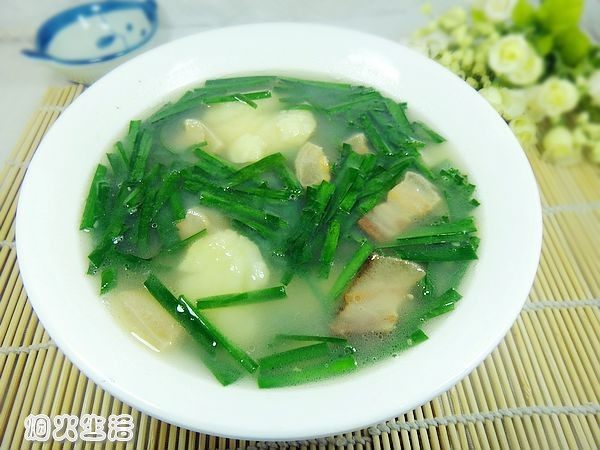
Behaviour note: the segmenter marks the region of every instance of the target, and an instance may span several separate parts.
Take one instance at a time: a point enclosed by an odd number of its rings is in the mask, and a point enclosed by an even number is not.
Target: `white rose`
[[[511,120],[524,115],[531,97],[528,90],[522,89],[501,88],[500,91],[502,98],[502,108],[501,113],[504,118],[508,120]]]
[[[522,67],[506,75],[507,78],[513,85],[524,86],[532,84],[538,80],[542,74],[544,69],[543,59],[533,52],[532,52],[529,58]]]
[[[539,109],[545,112],[545,115],[551,118],[555,118],[562,114],[573,110],[577,104],[579,97],[577,89],[573,83],[567,80],[551,77],[546,80],[539,88],[535,100]]]
[[[492,22],[501,22],[510,18],[517,0],[479,0],[475,2],[475,8],[482,10],[486,17],[488,19]]]
[[[526,39],[522,35],[516,34],[510,34],[498,40],[490,49],[488,55],[488,64],[495,73],[503,75],[513,73],[521,69],[528,61],[533,51]]]
[[[578,162],[580,159],[580,151],[575,145],[572,134],[565,126],[557,126],[553,128],[544,136],[543,141],[544,156],[551,161],[568,164]]]
[[[600,69],[594,71],[588,80],[587,85],[587,89],[589,94],[592,99],[592,101],[595,105],[600,106]]]
[[[488,101],[493,108],[500,113],[503,109],[503,98],[501,93],[499,89],[494,87],[486,87],[478,91],[484,98],[484,99]]]
[[[466,22],[467,18],[467,14],[464,8],[456,6],[452,8],[442,15],[439,19],[439,23],[441,27],[447,30],[451,30],[462,25]]]
[[[524,149],[529,150],[534,149],[538,141],[536,124],[532,120],[525,116],[521,116],[510,121],[509,126],[517,138]]]
[[[449,38],[447,34],[440,31],[435,31],[424,36],[419,38],[414,42],[412,46],[417,50],[422,53],[430,57],[435,57],[439,55],[447,49],[449,42]]]

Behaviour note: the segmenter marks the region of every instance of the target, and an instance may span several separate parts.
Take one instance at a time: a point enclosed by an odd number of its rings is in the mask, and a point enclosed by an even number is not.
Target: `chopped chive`
[[[333,220],[329,225],[323,246],[320,259],[320,268],[319,275],[323,278],[328,278],[338,245],[339,242],[341,226],[339,220]]]
[[[113,250],[112,242],[107,242],[109,243],[102,244],[98,246],[88,255],[88,259],[93,266],[97,269],[103,266],[104,262],[107,260],[108,256]]]
[[[326,342],[321,342],[319,343],[277,353],[259,359],[258,363],[261,370],[272,370],[290,365],[297,362],[330,355],[330,351]]]
[[[129,167],[129,159],[127,155],[126,151],[122,142],[118,141],[115,145],[115,147],[122,160],[126,167]]]
[[[347,340],[343,338],[335,337],[331,336],[309,335],[278,334],[275,336],[275,340],[284,341],[305,341],[314,342],[312,341],[321,342],[327,342],[343,344],[347,344]]]
[[[410,335],[409,340],[409,345],[411,346],[416,345],[427,340],[428,336],[420,329],[418,329]]]
[[[238,362],[250,373],[255,372],[258,367],[258,363],[251,358],[245,351],[235,345],[218,330],[201,312],[195,309],[194,312],[197,318],[215,341],[219,344]],[[185,299],[186,298],[180,297],[180,301]]]
[[[394,152],[391,150],[382,137],[373,122],[373,117],[371,113],[367,113],[360,121],[364,132],[371,146],[378,154],[383,155],[392,155]]]
[[[275,81],[278,77],[270,76],[249,76],[245,77],[235,77],[207,80],[205,84],[208,87],[231,88],[238,88],[240,89],[247,88],[247,86],[262,85],[260,86],[267,85]]]
[[[228,385],[236,381],[242,374],[238,367],[239,361],[233,361],[232,357],[214,337],[206,326],[206,323],[201,321],[197,315],[184,298],[176,298],[160,281],[155,275],[151,274],[143,284],[149,292],[159,303],[186,331],[200,347],[199,355],[208,368],[222,385]]]
[[[178,184],[181,178],[181,173],[177,170],[169,172],[166,176],[162,177],[162,181],[154,199],[153,212],[153,216],[156,216],[162,207],[172,195],[176,192],[178,188]]]
[[[409,121],[406,115],[405,108],[400,104],[396,103],[392,100],[386,99],[384,102],[387,109],[390,114],[401,132],[407,135],[413,134],[413,130]]]
[[[117,283],[117,270],[113,267],[111,267],[106,269],[101,272],[101,280],[100,293],[101,295],[106,293],[115,287]]]
[[[192,151],[198,159],[195,164],[197,166],[206,172],[214,176],[217,176],[221,178],[227,177],[234,173],[237,169],[231,164],[223,159],[204,150],[199,146]]]
[[[477,259],[477,250],[479,239],[473,236],[458,242],[447,242],[431,244],[398,244],[388,247],[384,249],[391,251],[403,259],[420,262],[439,261],[464,261]],[[384,248],[380,247],[383,251]]]
[[[96,169],[85,204],[84,210],[80,226],[80,230],[91,230],[96,222],[97,219],[101,213],[99,209],[99,193],[101,184],[106,183],[107,167],[99,163]]]
[[[202,191],[199,197],[200,203],[220,209],[226,214],[259,231],[268,232],[272,225],[277,229],[285,228],[286,224],[284,220],[271,214],[267,213],[263,210],[249,206],[239,202],[241,201],[225,191],[217,192]]]
[[[180,251],[186,248],[191,244],[200,238],[207,234],[207,229],[203,229],[182,240],[176,242],[164,249],[165,253],[175,253]]]
[[[455,309],[455,304],[454,302],[450,302],[446,304],[432,309],[431,309],[425,317],[427,320],[447,313]]]
[[[296,367],[283,371],[272,371],[259,369],[257,382],[260,388],[271,388],[287,386],[310,382],[350,372],[356,369],[357,363],[353,355],[347,355],[327,361],[318,361],[312,364],[308,364],[303,367]]]
[[[361,243],[359,248],[356,252],[346,264],[344,268],[336,280],[329,292],[328,297],[332,302],[337,299],[342,295],[361,268],[363,264],[371,254],[373,250],[373,246],[366,240]]]
[[[445,141],[443,137],[421,122],[413,122],[411,125],[417,137],[427,142],[434,143],[441,143]]]
[[[388,246],[423,244],[429,244],[451,242],[453,237],[463,241],[467,235],[477,231],[473,217],[468,217],[458,221],[438,224],[422,227],[404,233],[397,237],[396,241]]]
[[[184,208],[180,193],[178,192],[173,192],[168,201],[171,211],[173,218],[177,221],[185,219],[187,213],[185,208]]]
[[[281,153],[274,153],[244,167],[229,179],[227,186],[230,187],[235,186],[249,180],[253,179],[257,176],[271,170],[281,171],[284,166],[285,168],[285,159]]]
[[[285,286],[281,285],[275,287],[240,293],[228,294],[214,296],[197,299],[195,303],[197,309],[208,309],[235,306],[257,303],[282,299],[287,296]]]
[[[127,165],[123,160],[119,154],[115,153],[109,153],[106,155],[114,174],[116,179],[122,180],[126,178],[128,170]]]
[[[438,297],[434,298],[428,296],[422,300],[425,307],[425,309],[421,316],[422,320],[427,320],[450,311],[454,309],[455,303],[461,299],[461,296],[455,289],[451,288]]]
[[[132,157],[132,165],[130,175],[130,180],[135,181],[141,181],[145,171],[147,161],[152,145],[152,138],[149,132],[143,132],[139,141],[140,141],[136,151]]]
[[[256,107],[256,103],[252,102],[252,100],[266,99],[271,97],[271,92],[267,90],[263,90],[265,91],[250,92],[242,94],[232,94],[212,97],[204,98],[204,104],[212,104],[230,102],[240,101],[249,104],[251,101]]]
[[[257,108],[257,104],[244,94],[240,93],[238,94],[234,94],[234,98],[235,98],[240,102],[245,104],[255,109]]]
[[[164,208],[154,218],[155,227],[159,237],[161,245],[164,247],[170,248],[175,245],[181,242],[178,230],[169,208]]]
[[[289,285],[289,284],[292,280],[294,276],[295,275],[293,271],[288,269],[284,272],[280,281],[281,284],[285,286]]]

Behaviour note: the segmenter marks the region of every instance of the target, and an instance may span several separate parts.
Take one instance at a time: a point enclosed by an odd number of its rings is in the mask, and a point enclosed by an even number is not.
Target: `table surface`
[[[414,29],[424,24],[428,19],[421,11],[421,6],[427,3],[432,4],[434,12],[439,13],[456,4],[466,4],[465,0],[437,0],[427,2],[423,0],[326,0],[283,1],[279,0],[204,0],[199,2],[191,0],[159,0],[160,20],[160,30],[154,42],[157,45],[173,39],[216,27],[249,23],[277,21],[316,22],[357,29],[398,41],[406,40]],[[0,116],[0,163],[4,161],[14,146],[26,121],[37,106],[42,95],[49,86],[68,86],[68,81],[45,66],[21,56],[20,49],[31,48],[36,29],[47,18],[64,9],[82,2],[73,0],[2,0],[0,7]],[[600,33],[600,0],[587,0],[585,20],[588,28],[595,34]]]

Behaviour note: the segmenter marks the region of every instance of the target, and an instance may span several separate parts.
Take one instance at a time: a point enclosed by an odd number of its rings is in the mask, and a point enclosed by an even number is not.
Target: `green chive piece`
[[[104,294],[111,290],[116,286],[117,282],[117,271],[115,267],[111,267],[106,269],[101,272],[101,280],[100,295]]]
[[[365,240],[361,244],[358,250],[349,260],[329,292],[328,297],[331,301],[338,299],[344,292],[350,283],[355,277],[364,263],[373,251],[373,247],[369,242]]]
[[[225,386],[235,382],[242,374],[239,368],[239,361],[234,361],[231,356],[211,334],[205,323],[201,321],[187,302],[182,298],[176,298],[160,281],[155,275],[151,274],[144,283],[145,286],[150,293],[159,303],[187,332],[199,346],[199,356],[218,381]]]
[[[106,183],[107,167],[101,164],[99,164],[96,169],[85,204],[84,210],[80,224],[80,230],[84,230],[88,231],[92,229],[101,213],[99,209],[99,193],[101,184]]]
[[[214,296],[197,299],[195,302],[196,308],[201,310],[250,304],[258,303],[282,299],[287,297],[285,285],[281,285],[275,287],[240,293],[228,294]]]

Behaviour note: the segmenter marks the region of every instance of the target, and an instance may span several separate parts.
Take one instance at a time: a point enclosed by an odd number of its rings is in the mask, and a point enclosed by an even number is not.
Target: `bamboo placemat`
[[[279,447],[283,448],[414,449],[599,449],[600,442],[600,172],[588,164],[564,169],[546,164],[535,154],[528,155],[541,188],[545,229],[540,266],[533,288],[522,313],[502,343],[481,365],[459,384],[430,402],[398,418],[377,426],[338,436],[310,441],[277,443],[239,441],[204,435],[166,424],[143,414],[113,398],[80,373],[57,348],[44,330],[27,300],[16,261],[14,221],[19,188],[28,164],[42,137],[61,112],[82,90],[81,86],[49,89],[12,155],[0,173],[0,446],[6,449],[40,448],[43,444],[24,441],[24,419],[31,413],[48,415],[93,413],[106,417],[110,414],[132,414],[136,427],[134,439],[128,443],[97,443],[98,448],[156,448],[229,449]],[[92,444],[80,440],[74,443],[48,441],[42,448],[95,448]]]

